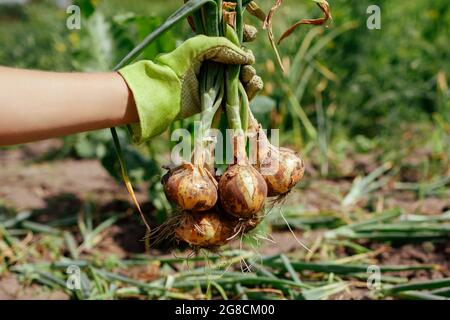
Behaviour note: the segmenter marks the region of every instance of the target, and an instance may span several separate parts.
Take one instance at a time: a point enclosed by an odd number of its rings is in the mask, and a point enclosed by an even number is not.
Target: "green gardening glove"
[[[186,118],[201,111],[200,107],[199,84],[198,78],[202,63],[206,61],[212,61],[224,64],[235,65],[245,65],[255,63],[253,54],[238,47],[225,38],[199,35],[186,41],[179,47],[169,54],[160,55],[153,61],[144,60],[125,67],[119,71],[132,92],[138,111],[140,122],[131,126],[134,143],[141,143],[165,131],[174,120]]]

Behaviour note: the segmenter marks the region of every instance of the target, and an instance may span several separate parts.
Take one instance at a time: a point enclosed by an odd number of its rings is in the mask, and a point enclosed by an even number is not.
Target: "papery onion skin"
[[[162,178],[162,182],[164,187],[164,191],[168,200],[182,210],[199,212],[209,210],[214,207],[218,200],[217,187],[216,182],[212,180],[206,169],[200,166],[195,166],[191,164],[185,164],[172,170]]]
[[[220,203],[224,211],[233,216],[244,219],[249,219],[257,213],[262,210],[267,196],[267,186],[262,176],[256,169],[249,165],[242,165],[236,164],[229,167],[225,173],[222,176],[219,182]]]
[[[270,143],[264,131],[259,124],[253,122],[251,129],[256,133],[257,141],[257,150],[255,167],[262,175],[268,187],[268,197],[274,197],[286,195],[301,181],[305,173],[305,167],[304,162],[300,155],[294,151],[287,148],[277,148]]]
[[[304,176],[305,170],[305,166],[301,157],[295,152],[286,148],[275,149],[272,145],[270,155],[263,160],[258,167],[266,182],[268,189],[268,197],[274,197],[286,194],[292,190]]]
[[[207,211],[209,212],[185,213],[181,216],[179,225],[175,230],[175,234],[177,238],[193,246],[204,248],[215,247],[225,245],[233,234],[233,227],[232,222],[220,216],[221,215],[214,211]]]

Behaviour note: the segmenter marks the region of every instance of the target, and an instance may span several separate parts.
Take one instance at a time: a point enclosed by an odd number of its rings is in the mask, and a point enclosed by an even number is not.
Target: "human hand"
[[[199,83],[198,78],[202,64],[208,60],[227,65],[249,65],[254,63],[254,56],[250,51],[240,48],[225,38],[217,37],[209,37],[200,35],[188,40],[172,52],[158,57],[153,61],[140,61],[124,68],[119,71],[132,91],[139,115],[140,123],[132,125],[133,139],[136,143],[140,143],[163,132],[176,119],[184,119],[200,111]]]

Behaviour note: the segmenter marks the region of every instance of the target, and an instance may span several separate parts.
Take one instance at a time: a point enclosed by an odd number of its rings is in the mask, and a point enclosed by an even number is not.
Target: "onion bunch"
[[[177,239],[198,248],[210,248],[222,246],[235,237],[255,229],[264,217],[264,207],[268,197],[282,197],[289,193],[304,175],[304,164],[297,152],[284,148],[278,148],[270,144],[268,138],[252,114],[249,101],[263,88],[262,79],[256,75],[255,68],[248,66],[223,66],[212,63],[208,63],[201,68],[200,91],[202,115],[201,122],[204,132],[213,127],[218,128],[222,118],[226,118],[228,125],[225,129],[233,129],[233,161],[221,176],[216,176],[214,160],[214,145],[207,139],[196,139],[192,163],[185,163],[171,170],[163,177],[162,181],[167,199],[178,208],[180,212],[158,229],[163,233],[158,239]],[[217,0],[217,6],[204,6],[199,12],[192,15],[189,20],[195,32],[213,36],[225,36],[237,45],[241,46],[243,41],[253,41],[256,35],[256,29],[243,23],[243,13],[242,0],[224,3]],[[252,163],[247,156],[247,133],[253,133],[257,140],[256,163]]]

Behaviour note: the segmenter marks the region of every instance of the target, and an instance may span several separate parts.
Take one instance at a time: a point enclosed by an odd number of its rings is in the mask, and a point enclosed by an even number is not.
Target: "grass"
[[[359,286],[370,278],[369,268],[381,251],[364,247],[352,236],[348,236],[348,230],[358,232],[358,236],[371,235],[375,232],[386,232],[383,241],[391,241],[390,232],[405,233],[405,238],[413,233],[420,232],[436,232],[434,240],[447,239],[449,232],[446,222],[450,219],[449,212],[442,215],[429,217],[416,215],[410,218],[396,210],[375,215],[368,219],[361,216],[357,222],[345,223],[336,229],[328,231],[318,247],[332,253],[348,247],[355,253],[342,258],[329,254],[325,258],[320,250],[315,250],[306,262],[304,255],[309,254],[300,249],[291,254],[278,254],[274,256],[263,256],[256,251],[229,249],[218,254],[199,252],[197,256],[187,257],[180,252],[182,256],[162,257],[155,255],[136,254],[121,258],[113,254],[104,254],[101,244],[107,237],[112,224],[124,223],[128,218],[113,213],[94,224],[93,215],[79,214],[78,220],[61,227],[49,227],[33,221],[37,215],[23,211],[12,218],[4,216],[0,221],[0,274],[14,273],[24,283],[35,283],[53,290],[63,291],[71,297],[77,299],[110,299],[127,298],[150,299],[244,299],[249,298],[268,299],[327,299],[341,295]],[[379,268],[381,279],[381,289],[372,297],[381,298],[392,297],[406,299],[446,299],[450,290],[450,279],[415,282],[410,282],[403,274],[421,271],[428,272],[439,269],[439,265],[427,264],[408,264],[398,265],[380,264]],[[81,288],[76,290],[67,289],[68,268],[75,266],[81,269]],[[33,239],[28,245],[23,237],[32,234]],[[251,272],[242,272],[243,263],[250,268]],[[303,220],[304,228],[309,222]]]

